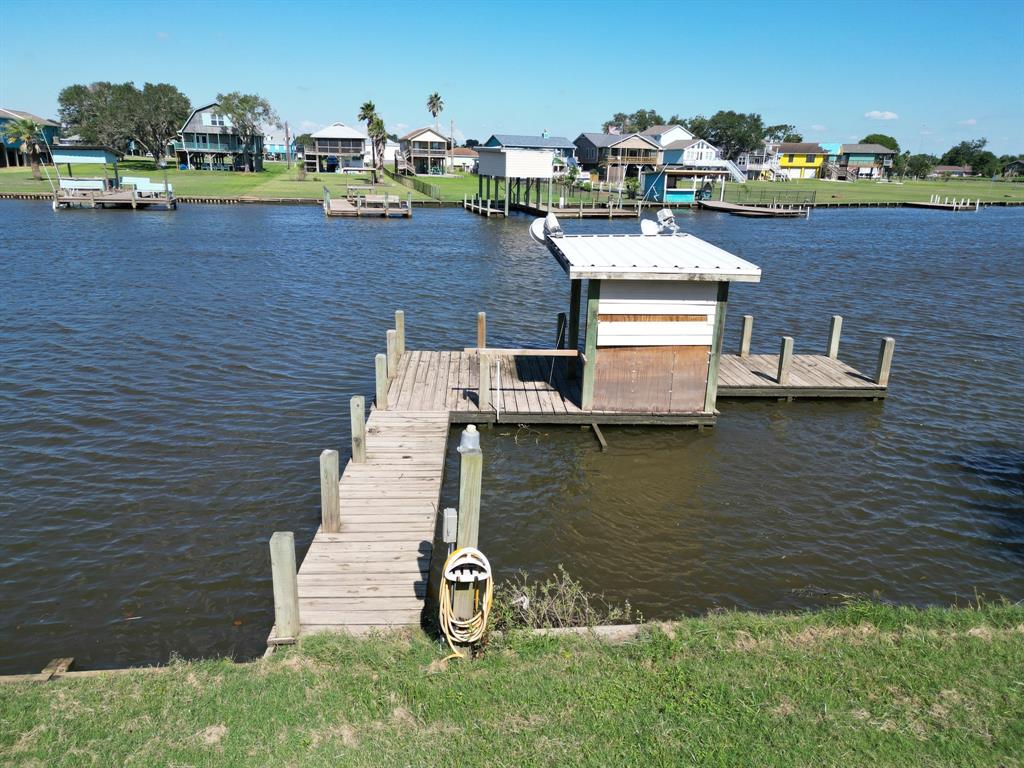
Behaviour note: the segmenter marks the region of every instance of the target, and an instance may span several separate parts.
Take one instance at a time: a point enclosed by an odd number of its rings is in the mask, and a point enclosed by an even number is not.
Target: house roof
[[[54,127],[60,127],[60,124],[54,121],[25,111],[0,108],[0,119],[29,119],[43,126]]]
[[[531,148],[574,149],[575,145],[565,137],[549,137],[513,134],[494,134],[484,143],[488,143],[494,138],[501,146],[512,147]]]
[[[546,239],[546,244],[571,279],[605,279],[760,282],[761,268],[693,235],[680,233],[672,235],[572,235]]]
[[[868,154],[895,154],[895,151],[882,145],[874,143],[866,144],[843,144],[841,148],[841,153]]]
[[[649,137],[638,133],[626,134],[613,134],[584,132],[577,138],[586,138],[597,147],[609,147],[631,138],[636,137],[640,138],[655,147],[659,147],[658,143]]]
[[[464,147],[454,147],[452,151],[453,156],[475,158],[479,156],[478,152],[472,148]]]
[[[700,142],[702,139],[695,138],[688,140],[680,140],[672,142],[664,147],[666,149],[670,149],[675,150],[684,149]]]
[[[179,133],[182,133],[194,117],[196,113],[208,108],[219,106],[219,103],[215,101],[210,103],[194,107],[185,120]]]
[[[640,132],[641,135],[650,137],[659,136],[675,128],[681,129],[691,136],[694,135],[680,124],[668,124],[666,125],[654,125],[645,130]]]
[[[431,132],[443,137],[443,135],[438,129],[433,126],[429,126],[417,129],[399,138],[402,141],[406,141],[411,140],[426,132]]]
[[[341,122],[336,122],[311,134],[311,138],[336,139],[351,139],[366,140],[366,136],[359,131]]]
[[[939,173],[946,172],[956,172],[958,171],[966,173],[970,173],[974,170],[971,165],[965,165],[961,166],[955,165],[937,165],[932,168],[932,173],[939,172]]]
[[[784,142],[777,145],[777,152],[784,154],[825,154],[828,152],[817,143],[807,142]]]

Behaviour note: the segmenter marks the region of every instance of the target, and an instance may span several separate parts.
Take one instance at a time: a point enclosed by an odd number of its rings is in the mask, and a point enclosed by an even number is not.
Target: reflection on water
[[[544,249],[529,241],[525,217],[486,220],[457,210],[421,211],[410,221],[326,220],[317,207],[183,206],[177,213],[53,212],[44,204],[4,202],[0,245],[0,525],[0,672],[36,670],[54,656],[75,656],[82,668],[159,661],[173,650],[186,656],[259,653],[272,619],[267,540],[273,530],[294,530],[303,551],[318,523],[318,454],[323,447],[347,447],[349,395],[372,395],[372,364],[396,307],[405,309],[410,348],[461,348],[474,341],[476,311],[487,311],[491,345],[549,346],[569,292],[565,276]],[[651,619],[725,606],[778,609],[819,605],[834,595],[867,594],[905,603],[947,602],[979,592],[1024,597],[1022,491],[1024,361],[1018,337],[1024,316],[1020,210],[988,210],[968,215],[895,210],[818,211],[809,221],[749,220],[712,214],[680,213],[680,226],[763,266],[762,284],[733,286],[727,324],[727,350],[738,343],[740,316],[754,314],[754,350],[775,352],[779,335],[795,336],[795,353],[823,350],[831,313],[845,316],[841,358],[872,371],[880,335],[898,341],[887,402],[723,402],[715,430],[606,427],[610,450],[601,454],[591,433],[572,427],[496,427],[483,433],[485,465],[481,544],[502,575],[524,568],[542,577],[562,562],[590,588],[631,602]],[[568,231],[636,231],[636,221],[566,222]],[[457,499],[457,460],[452,443],[443,503]]]

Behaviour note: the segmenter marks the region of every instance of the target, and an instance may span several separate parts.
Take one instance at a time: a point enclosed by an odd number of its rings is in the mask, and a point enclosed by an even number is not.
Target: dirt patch
[[[789,699],[784,697],[771,711],[774,716],[778,718],[782,718],[792,716],[796,711],[796,706]]]
[[[319,727],[311,730],[310,735],[311,745],[314,749],[322,743],[330,742],[339,743],[348,748],[359,746],[359,737],[355,728],[347,722],[333,725]]]
[[[39,724],[20,735],[17,741],[12,747],[12,751],[17,752],[27,751],[45,730],[47,726],[44,724]]]
[[[391,720],[395,723],[401,726],[418,728],[418,723],[416,719],[409,710],[402,706],[398,706],[393,709],[391,716]]]
[[[198,733],[197,735],[200,741],[207,746],[214,746],[219,745],[227,733],[227,727],[223,724],[209,726]]]
[[[756,649],[761,643],[749,633],[743,630],[738,630],[734,636],[732,645],[733,649],[743,651],[750,651]]]
[[[967,633],[968,636],[983,640],[983,641],[990,642],[993,637],[993,632],[988,626],[980,626],[970,629]]]

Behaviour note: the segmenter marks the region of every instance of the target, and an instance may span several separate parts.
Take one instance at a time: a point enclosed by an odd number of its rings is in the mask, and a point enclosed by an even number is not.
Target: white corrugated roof
[[[671,235],[572,235],[546,239],[552,251],[572,279],[620,279],[759,282],[761,274],[759,267],[693,235],[679,233]]]
[[[339,139],[361,139],[365,140],[366,136],[361,133],[357,130],[346,125],[340,122],[336,122],[331,125],[324,128],[311,134],[312,138]]]

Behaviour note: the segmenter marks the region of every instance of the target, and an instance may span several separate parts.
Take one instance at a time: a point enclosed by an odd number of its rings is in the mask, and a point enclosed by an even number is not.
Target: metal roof
[[[549,248],[572,279],[604,279],[760,282],[761,268],[690,234],[678,233],[670,235],[621,235],[609,234],[587,235],[569,235],[546,239]]]
[[[359,131],[341,122],[336,122],[311,134],[311,138],[336,139],[354,139],[366,141],[367,137]]]
[[[651,126],[645,130],[640,132],[641,135],[651,137],[661,136],[662,135],[673,129],[678,128],[692,136],[694,135],[685,128],[685,127],[679,124],[663,124]]]
[[[535,148],[574,149],[575,145],[565,137],[548,137],[527,135],[505,134],[494,134],[491,138],[496,140],[500,145],[508,147]],[[489,138],[485,144],[490,142]]]
[[[0,119],[28,119],[47,127],[60,127],[60,124],[52,120],[24,111],[4,108],[0,108]]]
[[[639,138],[656,148],[661,147],[658,143],[649,137],[638,133],[622,134],[610,134],[602,133],[584,132],[576,139],[585,138],[597,147],[609,147],[631,138]]]
[[[874,143],[866,144],[841,144],[841,153],[868,154],[895,154],[895,151],[882,145]]]

